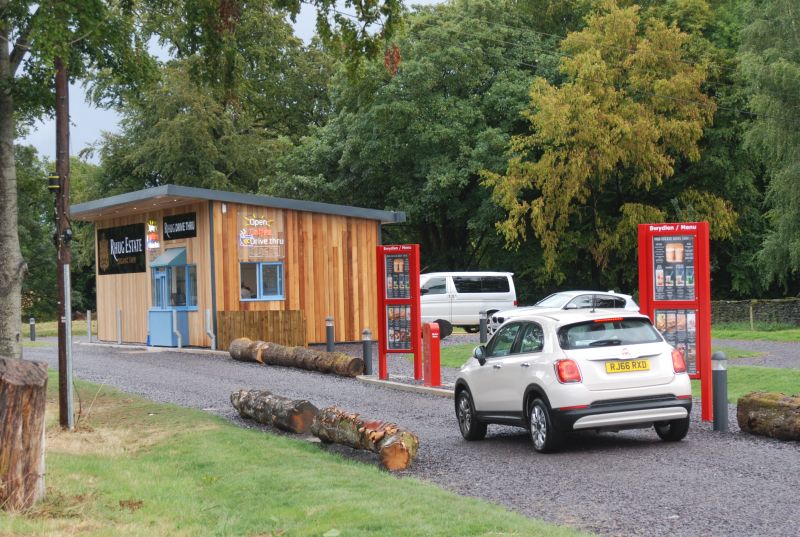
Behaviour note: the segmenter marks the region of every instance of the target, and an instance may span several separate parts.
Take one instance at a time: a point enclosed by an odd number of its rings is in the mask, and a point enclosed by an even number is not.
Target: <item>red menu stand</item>
[[[701,390],[702,420],[709,421],[713,420],[712,392],[709,225],[707,221],[682,223],[644,224],[638,225],[640,311],[651,319],[656,327],[674,347],[683,352],[690,378],[701,380]]]
[[[420,344],[421,340],[420,281],[419,244],[410,245],[390,245],[377,247],[377,255],[379,322],[378,336],[379,342],[379,379],[384,380],[388,379],[387,358],[388,353],[414,354],[414,378],[419,381],[422,377],[422,368]]]

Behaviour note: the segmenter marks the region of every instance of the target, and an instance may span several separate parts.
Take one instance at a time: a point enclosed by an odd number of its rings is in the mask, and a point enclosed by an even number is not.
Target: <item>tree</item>
[[[106,2],[99,0],[68,0],[44,3],[27,0],[0,0],[0,283],[0,355],[19,357],[21,350],[19,342],[22,280],[28,268],[21,255],[18,234],[17,183],[14,150],[14,141],[17,131],[16,121],[20,120],[22,125],[54,110],[53,83],[55,57],[63,60],[73,81],[79,78],[93,77],[110,85],[112,79],[119,95],[132,89],[135,81],[144,77],[151,66],[141,41],[134,38],[134,11],[132,2]]]
[[[755,0],[749,3],[748,18],[751,22],[742,32],[741,55],[741,69],[751,92],[750,108],[757,115],[747,133],[747,144],[759,156],[768,173],[769,182],[767,195],[769,230],[759,254],[759,262],[766,282],[776,281],[787,290],[791,287],[797,288],[800,271],[800,191],[797,187],[800,176],[800,8],[794,0]]]
[[[629,267],[626,273],[618,273],[611,279],[633,286],[635,279],[635,232],[637,223],[664,221],[672,212],[663,195],[670,192],[666,180],[673,175],[681,157],[695,162],[700,156],[698,143],[716,108],[712,100],[701,91],[706,69],[690,62],[685,50],[688,35],[656,18],[641,19],[637,5],[622,9],[613,2],[604,2],[599,10],[588,18],[586,29],[569,34],[561,44],[561,71],[566,79],[559,87],[538,78],[531,87],[529,108],[523,113],[530,123],[530,133],[514,136],[510,145],[510,160],[505,174],[484,172],[485,183],[492,188],[494,199],[508,214],[496,227],[510,245],[526,237],[529,221],[545,255],[540,275],[543,280],[564,281],[565,268],[577,264],[584,266],[596,286],[607,282],[612,258],[615,266]],[[727,201],[705,190],[689,187],[672,193],[678,207],[684,207],[691,217],[700,218],[716,213],[713,229],[714,236],[730,236],[736,220]]]
[[[301,0],[129,0],[121,2],[106,0],[63,0],[59,2],[39,2],[32,0],[0,0],[0,355],[18,356],[22,353],[19,341],[21,286],[27,268],[21,255],[18,234],[17,185],[13,142],[17,133],[16,120],[27,122],[53,110],[54,62],[57,57],[65,62],[71,80],[85,80],[93,83],[93,97],[96,102],[112,105],[135,99],[143,84],[152,74],[155,63],[146,50],[149,37],[156,33],[173,46],[178,57],[201,51],[203,61],[198,68],[202,76],[222,78],[226,102],[235,102],[234,74],[241,66],[235,53],[237,21],[252,7],[271,5],[295,15],[299,10]],[[383,0],[372,2],[345,2],[345,6],[355,7],[359,20],[348,20],[335,13],[333,23],[326,18],[336,4],[331,0],[312,0],[319,13],[319,25],[329,42],[340,44],[344,50],[373,53],[399,20],[401,0]]]
[[[311,132],[280,163],[277,175],[264,179],[261,190],[269,194],[406,211],[409,223],[385,229],[384,241],[420,241],[424,254],[423,264],[428,270],[514,266],[491,228],[499,214],[479,176],[480,169],[501,170],[504,166],[503,149],[512,134],[523,132],[525,125],[519,114],[527,100],[527,90],[535,75],[554,76],[556,60],[547,50],[551,39],[527,30],[527,20],[515,2],[459,1],[426,8],[408,16],[404,31],[394,40],[401,57],[399,68],[393,75],[381,61],[365,64],[356,79],[341,72],[334,77],[330,89],[332,111],[326,125]]]

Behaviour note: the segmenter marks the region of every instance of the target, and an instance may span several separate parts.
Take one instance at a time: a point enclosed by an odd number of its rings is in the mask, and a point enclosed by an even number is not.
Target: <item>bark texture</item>
[[[274,343],[259,341],[253,341],[246,338],[238,338],[231,342],[229,349],[232,358],[241,361],[247,361],[279,366],[292,367],[349,377],[355,377],[363,372],[364,364],[362,358],[355,358],[343,353],[319,351],[303,347],[287,347]]]
[[[324,442],[342,444],[353,448],[371,451],[379,455],[382,465],[390,471],[404,470],[410,466],[417,454],[419,443],[417,436],[395,424],[382,421],[362,419],[358,414],[349,414],[335,407],[329,407],[319,411],[312,425],[311,432]]]
[[[318,411],[317,407],[306,400],[292,400],[281,396],[275,395],[268,391],[250,390],[241,390],[231,394],[231,402],[242,417],[252,419],[261,423],[273,426],[286,431],[301,434],[309,433],[313,421]]]
[[[800,440],[800,395],[788,396],[781,393],[752,392],[739,398],[737,406],[737,420],[741,430],[754,434],[766,436],[784,440]]]
[[[4,21],[0,19],[0,355],[21,358],[20,332],[21,328],[21,290],[23,278],[28,268],[21,254],[18,233],[17,184],[14,154],[14,103],[10,88],[13,78],[13,74],[9,58],[9,30]],[[0,0],[0,11],[8,4],[7,0]]]
[[[0,507],[10,511],[16,511],[29,508],[44,495],[44,447],[47,365],[41,362],[34,362],[0,357]]]

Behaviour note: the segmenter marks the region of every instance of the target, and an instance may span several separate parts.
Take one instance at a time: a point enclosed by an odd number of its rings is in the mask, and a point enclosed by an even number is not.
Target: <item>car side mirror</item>
[[[429,289],[427,288],[421,288],[420,291],[420,296],[425,295],[429,293]]]
[[[578,306],[575,304],[567,304],[564,309],[567,310],[578,309]]]
[[[481,345],[474,348],[472,357],[478,361],[481,366],[485,365],[486,360],[485,351],[485,346]]]

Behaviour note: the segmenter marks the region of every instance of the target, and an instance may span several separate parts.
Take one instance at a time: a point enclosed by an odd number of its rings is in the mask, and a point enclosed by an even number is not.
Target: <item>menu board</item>
[[[386,274],[386,298],[410,298],[410,266],[408,254],[385,254]]]
[[[690,301],[695,300],[695,253],[694,236],[690,235],[681,236],[652,236],[653,244],[654,292],[654,300],[661,301]]]
[[[697,314],[696,310],[662,310],[656,309],[655,314],[655,326],[661,332],[668,343],[683,353],[687,368],[688,374],[697,374],[697,337],[696,324]]]
[[[411,305],[387,305],[386,309],[388,349],[397,350],[411,350]]]

